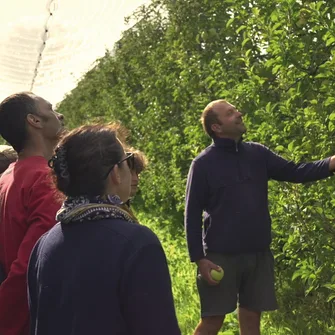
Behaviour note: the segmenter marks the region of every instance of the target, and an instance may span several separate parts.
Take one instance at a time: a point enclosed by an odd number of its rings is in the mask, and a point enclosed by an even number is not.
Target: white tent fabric
[[[106,49],[110,49],[121,36],[121,32],[130,27],[125,25],[124,18],[132,13],[138,6],[148,3],[148,0],[88,0],[84,1],[76,0],[0,0],[0,101],[12,93],[30,90],[47,99],[54,104],[62,100],[65,94],[75,87],[82,75],[90,69],[96,59],[103,56]]]

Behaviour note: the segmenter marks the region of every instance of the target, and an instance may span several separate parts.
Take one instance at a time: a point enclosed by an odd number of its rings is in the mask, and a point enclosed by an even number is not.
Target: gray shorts
[[[274,310],[278,308],[275,292],[274,283],[274,259],[271,251],[234,255],[227,255],[212,253],[208,253],[207,258],[224,269],[224,277],[217,286],[211,286],[197,273],[197,285],[200,298],[201,310],[201,317],[221,315],[225,315],[234,311],[237,307],[237,302],[240,307],[259,312]]]

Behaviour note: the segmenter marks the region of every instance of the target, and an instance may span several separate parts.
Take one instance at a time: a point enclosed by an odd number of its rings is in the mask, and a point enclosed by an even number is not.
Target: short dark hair
[[[214,101],[213,101],[206,106],[202,113],[201,120],[204,131],[212,138],[216,137],[215,136],[215,132],[212,130],[211,126],[214,124],[220,124],[220,122],[214,110],[214,107],[215,103],[222,102],[226,102],[226,100],[222,99]]]
[[[55,151],[55,155],[49,163],[53,168],[54,181],[58,189],[67,196],[94,196],[103,195],[106,185],[106,174],[113,165],[120,161],[123,155],[123,148],[118,139],[116,129],[110,125],[85,125],[73,130],[64,136]]]
[[[23,150],[27,140],[27,135],[26,120],[28,114],[36,114],[37,109],[36,100],[36,95],[31,92],[21,92],[12,95],[3,100],[0,105],[0,134],[14,149],[18,153]]]
[[[0,175],[6,170],[11,163],[17,160],[17,155],[13,148],[7,145],[0,145]]]

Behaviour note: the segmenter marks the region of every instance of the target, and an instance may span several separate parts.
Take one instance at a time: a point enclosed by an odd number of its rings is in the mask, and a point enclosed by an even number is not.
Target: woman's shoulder
[[[135,222],[131,222],[121,219],[107,219],[99,221],[103,227],[107,234],[117,234],[121,238],[126,240],[130,243],[138,246],[143,245],[141,246],[152,244],[156,244],[160,245],[160,242],[156,234],[149,228],[145,226]]]
[[[114,250],[116,248],[127,250],[131,254],[149,246],[153,246],[161,248],[161,244],[155,233],[149,228],[138,223],[131,222],[121,219],[111,219],[104,219],[92,221],[87,220],[80,223],[72,224],[65,224],[59,223],[41,237],[38,244],[37,249],[41,251],[41,248],[45,250],[51,248],[55,245],[62,246],[69,245],[73,246],[79,244],[100,246],[101,248]]]

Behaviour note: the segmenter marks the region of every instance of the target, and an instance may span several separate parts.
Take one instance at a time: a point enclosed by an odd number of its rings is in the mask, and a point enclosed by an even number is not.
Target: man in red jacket
[[[51,183],[50,174],[47,162],[52,157],[53,151],[63,127],[63,116],[53,110],[50,103],[30,92],[22,92],[10,96],[0,103],[0,134],[15,150],[18,154],[18,160],[9,166],[0,179],[0,263],[6,279],[0,284],[0,335],[29,335],[29,319],[26,278],[28,261],[32,249],[39,237],[51,228],[55,223],[55,215],[60,206],[60,201],[57,197]]]

